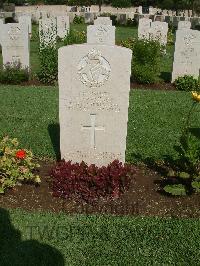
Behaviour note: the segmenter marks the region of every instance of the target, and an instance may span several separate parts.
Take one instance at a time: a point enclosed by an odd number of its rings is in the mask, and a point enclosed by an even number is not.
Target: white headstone
[[[44,19],[40,19],[39,22],[39,31],[40,41],[40,45],[47,46],[55,46],[56,44],[57,31],[56,20],[55,18],[48,18]]]
[[[186,30],[178,30],[176,33],[176,40],[175,47],[174,60],[173,67],[172,82],[173,82],[179,77],[186,75],[191,75],[197,78],[199,77],[200,65],[200,32],[195,30],[191,30],[190,29]]]
[[[3,32],[2,32],[4,21],[5,20],[0,18],[0,45],[1,45],[3,37]]]
[[[187,29],[191,29],[191,22],[189,21],[179,21],[178,24],[178,30]]]
[[[139,6],[138,8],[138,12],[139,14],[143,14],[142,7],[143,6]]]
[[[92,44],[100,44],[115,45],[115,28],[114,26],[102,25],[91,25],[87,27],[87,43]]]
[[[61,38],[62,39],[66,36],[68,35],[70,27],[69,18],[69,17],[65,15],[66,16],[57,16],[57,36]]]
[[[105,25],[112,26],[112,19],[111,21],[110,17],[99,17],[95,20],[94,21],[94,25]]]
[[[152,40],[156,40],[159,41],[161,45],[167,45],[168,26],[168,23],[164,22],[156,21],[151,23],[150,37]]]
[[[20,15],[18,20],[20,24],[27,24],[28,25],[28,29],[30,36],[32,32],[32,25],[31,16],[27,15]]]
[[[59,49],[58,65],[59,87],[59,108],[60,130],[60,137],[61,157],[68,161],[79,162],[84,161],[89,164],[95,164],[99,166],[106,165],[116,159],[124,162],[125,158],[127,127],[130,83],[131,65],[131,60],[132,54],[131,50],[117,46],[83,44],[63,47]]]
[[[150,32],[152,20],[151,19],[143,18],[139,20],[138,33],[138,39],[149,39],[150,37]]]
[[[3,65],[10,63],[11,65],[19,63],[21,64],[21,68],[29,68],[29,49],[30,43],[28,29],[28,25],[26,24],[22,25],[18,23],[12,23],[8,24],[4,24],[2,28],[2,32],[3,36],[2,41],[2,49],[3,61]]]

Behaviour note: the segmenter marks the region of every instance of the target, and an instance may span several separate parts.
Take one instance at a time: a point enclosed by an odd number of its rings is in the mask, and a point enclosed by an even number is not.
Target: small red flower
[[[16,157],[19,159],[24,159],[26,156],[26,152],[24,150],[20,150],[16,153]]]

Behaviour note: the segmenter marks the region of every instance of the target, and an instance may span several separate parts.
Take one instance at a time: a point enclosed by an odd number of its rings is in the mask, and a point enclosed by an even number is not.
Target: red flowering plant
[[[0,142],[0,193],[4,193],[7,188],[10,188],[15,186],[23,182],[28,181],[34,182],[36,183],[40,183],[40,178],[39,176],[34,174],[34,170],[39,167],[39,165],[33,162],[33,155],[31,151],[22,149],[19,149],[19,144],[17,140],[18,139],[10,139],[10,138],[6,136]]]
[[[85,162],[77,163],[73,163],[70,161],[66,162],[62,160],[55,165],[51,172],[51,176],[53,177],[52,190],[53,188],[53,196],[65,198],[69,198],[75,196],[84,200],[90,202],[97,199],[101,197],[111,197],[115,198],[119,197],[121,193],[127,189],[133,176],[135,172],[134,167],[127,164],[123,165],[122,163],[117,160],[114,161],[107,166],[98,167],[93,164],[89,166]]]
[[[24,150],[19,150],[18,152],[17,150],[16,157],[16,158],[21,159],[25,159],[26,155],[26,151]]]

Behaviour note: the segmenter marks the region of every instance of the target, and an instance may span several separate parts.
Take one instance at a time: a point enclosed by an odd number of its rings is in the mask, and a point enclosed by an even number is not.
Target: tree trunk
[[[101,0],[99,0],[98,3],[99,8],[99,12],[101,12]]]

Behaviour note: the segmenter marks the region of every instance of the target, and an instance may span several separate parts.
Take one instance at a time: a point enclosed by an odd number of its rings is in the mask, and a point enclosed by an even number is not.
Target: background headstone
[[[127,15],[125,14],[119,14],[118,17],[118,21],[120,25],[126,25],[127,23]]]
[[[161,15],[156,15],[154,19],[154,21],[164,22],[165,20],[165,16]]]
[[[56,20],[55,18],[47,18],[45,19],[40,19],[39,22],[39,29],[40,43],[40,47],[41,45],[46,46],[55,46],[56,44],[57,31]]]
[[[115,45],[115,28],[114,26],[102,25],[91,25],[87,27],[87,43],[92,44],[100,44]]]
[[[176,31],[176,38],[175,49],[173,66],[172,81],[173,82],[174,82],[176,78],[186,75],[191,75],[197,78],[199,77],[200,65],[200,31],[192,30],[188,29],[184,30],[185,29],[181,30]]]
[[[99,17],[95,20],[94,21],[94,25],[105,25],[112,26],[112,19],[111,21],[110,17]]]
[[[5,20],[0,18],[0,44],[1,46],[3,35],[2,29],[3,27],[4,21]]]
[[[116,159],[125,162],[126,139],[127,131],[129,97],[132,51],[128,49],[117,46],[84,44],[82,45],[74,45],[60,48],[58,60],[59,92],[59,108],[60,130],[60,137],[61,157],[68,161],[79,162],[84,161],[89,164],[95,164],[99,166],[106,165]]]
[[[12,23],[8,24],[4,24],[2,28],[2,36],[3,34],[2,43],[2,47],[3,65],[10,63],[11,65],[20,63],[22,68],[29,68],[30,63],[28,62],[30,61],[29,56],[29,51],[30,43],[28,29],[28,25],[26,24],[23,25],[18,23]]]
[[[21,24],[27,24],[28,25],[28,29],[30,36],[32,33],[32,25],[31,16],[27,15],[21,15],[20,17],[19,15],[18,22]]]
[[[142,11],[142,6],[139,6],[138,9],[138,13],[140,14],[144,14],[142,13],[143,9]]]
[[[151,25],[150,33],[150,37],[152,40],[156,40],[160,42],[161,45],[167,45],[168,26],[169,25],[165,22],[164,22],[154,21],[156,22],[152,22]]]
[[[145,18],[143,18],[139,20],[138,33],[138,39],[149,39],[150,35],[150,31],[152,20]]]
[[[62,39],[66,36],[68,35],[70,27],[69,18],[69,17],[65,15],[66,16],[57,16],[57,36],[61,38]]]
[[[180,21],[178,24],[178,30],[186,29],[190,29],[191,27],[191,22],[189,21]]]

